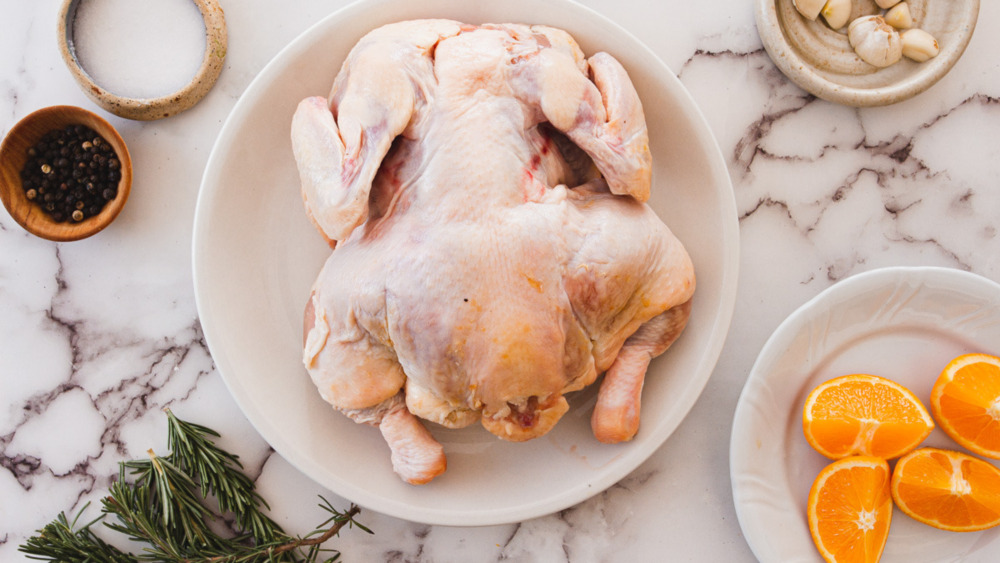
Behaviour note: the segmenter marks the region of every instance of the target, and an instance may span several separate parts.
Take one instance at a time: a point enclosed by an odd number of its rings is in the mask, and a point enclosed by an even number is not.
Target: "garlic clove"
[[[874,15],[860,17],[852,21],[848,28],[848,36],[849,42],[858,56],[867,63],[880,68],[886,67],[899,61],[902,56],[902,45],[900,34],[891,26],[886,23],[882,17]]]
[[[875,0],[875,2],[880,8],[885,9],[889,9],[897,4],[902,0]]]
[[[831,28],[835,30],[839,30],[847,24],[851,14],[852,8],[852,0],[827,0],[821,12],[823,17]]]
[[[911,59],[918,62],[923,62],[937,55],[939,51],[939,46],[937,41],[930,33],[918,28],[915,28],[904,31],[901,35],[902,54]]]
[[[907,29],[913,26],[914,22],[907,2],[904,1],[897,4],[887,11],[883,17],[887,23],[897,29]]]
[[[793,3],[798,11],[806,18],[812,21],[817,19],[827,0],[793,0]]]

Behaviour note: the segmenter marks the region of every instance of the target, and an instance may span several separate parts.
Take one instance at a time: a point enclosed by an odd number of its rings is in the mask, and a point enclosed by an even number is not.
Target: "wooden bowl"
[[[25,117],[10,130],[0,146],[0,197],[11,216],[26,230],[40,237],[54,241],[72,241],[88,237],[102,230],[114,220],[122,209],[129,195],[132,181],[132,169],[130,156],[126,145],[113,126],[96,114],[75,106],[51,106],[36,111]],[[36,203],[28,199],[22,186],[21,171],[28,158],[27,151],[48,132],[77,124],[84,125],[94,130],[111,145],[121,164],[117,196],[106,204],[100,213],[78,222],[56,222]]]

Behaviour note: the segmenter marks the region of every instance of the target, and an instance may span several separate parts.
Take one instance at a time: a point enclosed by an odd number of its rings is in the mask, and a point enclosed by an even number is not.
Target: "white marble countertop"
[[[733,320],[722,356],[700,399],[680,427],[646,463],[615,486],[566,511],[513,525],[459,528],[418,525],[365,510],[360,518],[375,535],[347,531],[334,543],[349,561],[753,561],[740,529],[732,499],[728,459],[730,431],[736,402],[752,365],[767,337],[790,312],[838,280],[866,270],[893,265],[934,265],[966,270],[1000,280],[1000,5],[983,1],[976,32],[962,60],[936,85],[916,98],[890,107],[857,109],[817,100],[788,81],[769,60],[756,33],[752,1],[680,2],[585,0],[650,46],[688,87],[717,138],[734,184],[741,234],[740,286]],[[303,533],[323,518],[315,499],[321,493],[342,509],[350,502],[321,489],[271,450],[237,408],[215,368],[199,327],[191,271],[192,222],[201,175],[216,136],[233,105],[258,71],[285,45],[306,28],[344,3],[338,0],[287,3],[264,0],[223,1],[230,33],[227,63],[217,85],[199,105],[181,115],[155,122],[130,122],[102,112],[81,93],[60,59],[55,34],[58,2],[5,2],[0,28],[0,135],[30,111],[53,104],[79,105],[108,116],[130,146],[136,169],[132,196],[117,222],[91,239],[57,244],[27,234],[4,212],[0,222],[0,561],[25,560],[16,547],[61,511],[72,513],[103,495],[120,462],[166,444],[163,408],[221,431],[224,446],[239,454],[271,505],[273,517],[290,532]]]

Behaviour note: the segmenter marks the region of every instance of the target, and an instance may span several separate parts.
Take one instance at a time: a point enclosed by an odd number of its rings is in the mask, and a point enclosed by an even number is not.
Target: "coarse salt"
[[[72,36],[77,60],[93,81],[111,93],[130,98],[155,98],[171,94],[181,89],[191,81],[201,64],[206,48],[205,27],[200,11],[192,0],[80,0],[72,24]]]

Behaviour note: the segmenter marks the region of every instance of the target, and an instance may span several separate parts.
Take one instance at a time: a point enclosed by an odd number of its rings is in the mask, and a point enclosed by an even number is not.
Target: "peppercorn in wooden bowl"
[[[50,106],[31,113],[15,125],[8,133],[0,146],[0,197],[11,216],[26,230],[40,237],[54,241],[72,241],[88,237],[102,230],[116,218],[129,196],[132,180],[131,159],[126,145],[114,127],[98,115],[76,106]]]

